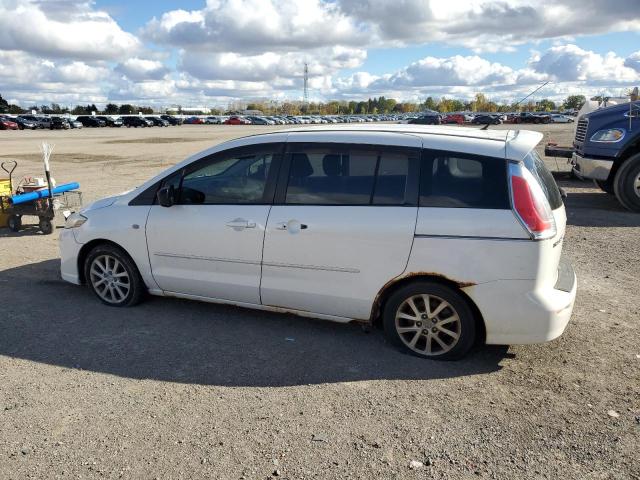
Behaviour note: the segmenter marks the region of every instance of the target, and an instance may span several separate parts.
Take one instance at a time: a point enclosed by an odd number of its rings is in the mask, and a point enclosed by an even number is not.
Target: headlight
[[[611,143],[620,141],[625,135],[625,129],[607,129],[598,131],[589,139],[593,142]]]
[[[85,223],[87,219],[88,218],[78,213],[72,213],[67,219],[65,223],[65,227],[66,229],[75,228],[79,227]]]

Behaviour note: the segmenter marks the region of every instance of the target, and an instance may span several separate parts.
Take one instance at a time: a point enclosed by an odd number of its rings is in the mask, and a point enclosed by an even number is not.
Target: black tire
[[[21,216],[19,215],[11,215],[8,219],[8,220],[7,224],[9,229],[14,232],[18,232],[21,230],[22,226]]]
[[[609,194],[615,195],[614,189],[613,182],[612,182],[608,180],[604,181],[600,180],[594,180],[594,184],[603,191]]]
[[[87,256],[84,263],[84,277],[89,288],[100,301],[106,305],[114,307],[130,307],[139,303],[142,299],[145,291],[145,287],[139,272],[134,262],[125,251],[115,245],[107,244],[100,244],[92,249]],[[126,296],[118,301],[110,301],[98,292],[94,283],[94,278],[96,278],[92,273],[92,266],[94,266],[94,262],[103,262],[105,257],[116,258],[123,268],[119,272],[126,271],[128,288]],[[95,271],[100,270],[96,267]]]
[[[640,213],[640,152],[625,160],[616,173],[613,184],[615,194],[620,203],[626,208],[631,211]]]
[[[437,360],[454,360],[462,358],[470,351],[474,344],[476,336],[476,323],[471,309],[461,293],[450,287],[439,283],[427,281],[417,281],[401,288],[390,296],[385,305],[383,313],[383,323],[385,334],[388,340],[402,351],[419,357]],[[409,311],[408,302],[411,297],[418,297],[414,304],[422,314],[418,317],[416,312],[410,314],[417,317],[417,321],[400,318],[396,321],[396,315]],[[426,311],[433,312],[440,308],[443,301],[447,306],[430,319]],[[427,310],[423,299],[426,294],[431,306]],[[447,349],[434,340],[436,336],[446,345]],[[412,329],[407,332],[399,332],[398,328]],[[457,316],[457,321],[449,320]],[[414,349],[410,344],[413,339]],[[450,334],[457,334],[456,338]]]
[[[53,233],[54,228],[52,223],[50,219],[44,218],[40,218],[39,223],[39,228],[43,234],[48,235],[52,233]]]

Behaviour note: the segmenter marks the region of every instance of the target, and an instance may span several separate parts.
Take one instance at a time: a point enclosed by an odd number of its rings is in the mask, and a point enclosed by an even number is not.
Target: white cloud
[[[182,52],[180,66],[182,70],[200,79],[221,80],[259,81],[272,81],[280,78],[295,79],[302,79],[304,72],[304,64],[307,63],[310,78],[330,75],[342,69],[359,67],[366,58],[366,50],[344,47],[328,47],[305,52],[267,52],[257,55],[243,55],[231,52],[223,53],[214,53],[187,50]]]
[[[638,52],[626,59],[620,57],[613,52],[609,52],[605,56],[581,48],[572,44],[552,47],[541,56],[536,55],[529,61],[530,65],[536,72],[548,74],[550,78],[559,81],[580,81],[587,82],[592,85],[603,84],[626,84],[640,81],[640,69],[637,69]]]
[[[159,19],[154,17],[144,29],[144,36],[156,43],[198,50],[222,52],[242,52],[255,55],[268,51],[291,51],[339,45],[358,46],[366,44],[368,40],[358,24],[341,12],[336,3],[317,0],[209,0],[205,8],[197,11],[176,10],[164,13]]]
[[[91,1],[60,1],[52,0],[44,2],[29,0],[19,2],[14,0],[0,0],[0,49],[28,52],[45,57],[70,58],[78,60],[116,59],[124,57],[141,48],[139,40],[133,35],[124,31],[106,12],[94,10]]]
[[[133,57],[126,60],[115,67],[115,72],[123,74],[130,80],[136,81],[153,80],[159,80],[166,76],[169,72],[169,69],[163,65],[163,63],[157,60],[142,59],[137,57]]]
[[[640,31],[640,19],[637,0],[618,0],[614,4],[597,0],[557,0],[552,3],[545,0],[472,0],[461,2],[440,0],[339,0],[340,9],[350,18],[366,24],[373,37],[378,43],[396,45],[441,42],[468,47],[478,51],[514,50],[516,46],[544,39],[566,38],[572,36],[603,34],[619,31]]]

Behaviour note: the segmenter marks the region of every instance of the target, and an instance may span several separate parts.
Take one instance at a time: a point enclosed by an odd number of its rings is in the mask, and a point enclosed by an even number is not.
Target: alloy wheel
[[[412,350],[422,355],[431,356],[441,355],[448,352],[457,344],[461,334],[461,323],[459,315],[450,303],[436,295],[421,294],[412,296],[402,302],[396,312],[395,321],[396,330],[403,343]]]
[[[115,304],[122,302],[126,299],[131,288],[131,280],[129,274],[122,262],[118,260],[115,256],[105,254],[96,257],[91,264],[90,271],[90,280],[94,290],[105,302]]]

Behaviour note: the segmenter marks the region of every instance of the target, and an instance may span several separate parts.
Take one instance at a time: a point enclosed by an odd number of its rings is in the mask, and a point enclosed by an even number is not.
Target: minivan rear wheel
[[[426,358],[445,360],[459,359],[469,352],[475,342],[476,328],[473,314],[466,301],[459,292],[452,288],[435,282],[421,281],[404,286],[390,296],[383,311],[384,334],[396,346],[407,353]]]

